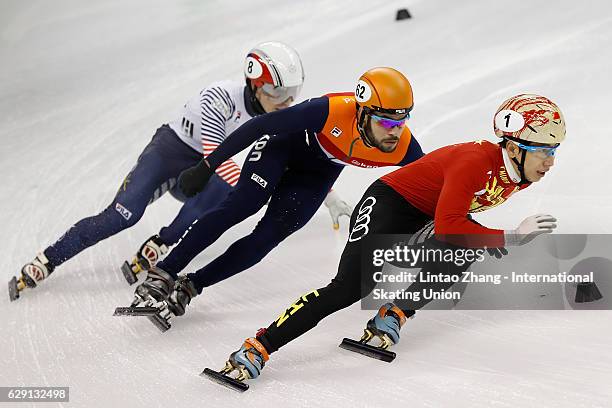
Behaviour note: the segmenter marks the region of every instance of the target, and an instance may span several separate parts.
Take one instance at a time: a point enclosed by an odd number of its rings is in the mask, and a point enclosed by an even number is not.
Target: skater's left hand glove
[[[487,251],[490,256],[494,256],[495,258],[500,259],[504,256],[508,254],[508,250],[503,247],[499,247],[501,248],[486,248]]]
[[[209,166],[205,159],[202,159],[197,165],[185,170],[179,175],[178,184],[181,191],[188,197],[193,197],[204,189],[210,178],[215,173]]]
[[[330,215],[332,219],[333,227],[335,230],[339,229],[339,218],[344,215],[350,218],[353,210],[352,206],[351,206],[341,199],[339,195],[332,189],[328,194],[324,202],[325,206],[328,208]]]
[[[518,246],[527,244],[539,235],[544,234],[552,233],[557,226],[557,219],[551,215],[545,214],[540,214],[531,216],[522,221],[516,230],[504,231],[505,246],[514,245]]]

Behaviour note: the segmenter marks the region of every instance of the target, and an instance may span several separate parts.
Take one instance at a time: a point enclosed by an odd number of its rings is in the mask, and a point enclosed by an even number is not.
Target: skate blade
[[[226,387],[235,391],[242,392],[249,390],[249,385],[244,382],[238,380],[230,377],[229,376],[213,370],[209,368],[205,368],[203,372],[199,375],[207,377],[210,380],[218,384]]]
[[[17,284],[17,279],[18,278],[14,277],[9,281],[8,286],[8,288],[10,300],[11,302],[14,301],[20,297],[18,283]]]
[[[168,320],[165,319],[158,314],[160,313],[156,313],[156,314],[148,316],[148,319],[163,333],[167,331],[171,328],[171,325]]]
[[[117,307],[114,312],[113,316],[151,316],[155,315],[160,311],[154,307],[138,307],[132,306],[130,307]]]
[[[396,353],[391,351],[385,350],[379,347],[372,346],[352,339],[344,338],[342,342],[338,347],[351,351],[376,359],[387,362],[391,362],[396,358]]]
[[[113,316],[128,317],[147,317],[162,333],[165,332],[171,328],[171,325],[167,319],[163,318],[160,314],[160,309],[153,307],[138,307],[133,306],[129,307],[117,307],[114,312]]]
[[[126,261],[125,261],[121,268],[124,277],[130,286],[131,285],[132,285],[138,281],[138,278],[132,269],[130,264]]]

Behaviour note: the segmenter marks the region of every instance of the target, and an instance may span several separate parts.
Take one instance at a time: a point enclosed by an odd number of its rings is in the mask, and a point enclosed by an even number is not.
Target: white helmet
[[[244,72],[246,79],[259,88],[262,88],[265,93],[274,100],[281,102],[292,96],[295,101],[301,89],[304,79],[304,73],[301,59],[295,50],[287,45],[279,42],[272,41],[259,44],[250,50],[245,60]]]
[[[503,102],[497,110],[494,119],[494,130],[496,135],[501,138],[507,138],[514,140],[547,144],[558,144],[564,141],[566,134],[566,127],[563,115],[559,107],[548,98],[533,94],[521,94],[512,97]]]
[[[508,99],[499,106],[494,117],[494,130],[496,135],[505,140],[510,140],[518,144],[522,151],[520,159],[516,157],[512,158],[518,169],[521,177],[521,183],[528,182],[524,170],[526,158],[526,152],[535,148],[540,144],[552,145],[546,148],[546,157],[554,155],[555,150],[566,137],[566,129],[564,117],[557,105],[547,98],[539,95],[531,94],[519,94]]]

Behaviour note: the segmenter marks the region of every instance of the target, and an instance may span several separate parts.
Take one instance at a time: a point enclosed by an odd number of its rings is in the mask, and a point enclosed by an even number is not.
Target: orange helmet
[[[413,107],[413,94],[411,85],[407,78],[400,72],[392,68],[386,67],[377,67],[369,70],[362,74],[358,80],[355,92],[355,97],[357,104],[357,109],[362,108],[362,112],[358,119],[357,128],[366,146],[373,147],[367,135],[366,131],[369,115],[377,113],[396,114],[404,114],[408,116]]]

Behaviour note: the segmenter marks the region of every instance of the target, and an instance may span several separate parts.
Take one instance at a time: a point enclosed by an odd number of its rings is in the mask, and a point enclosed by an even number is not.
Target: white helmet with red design
[[[292,48],[285,44],[278,42],[272,41],[259,44],[250,50],[245,60],[244,72],[247,80],[256,87],[261,89],[271,98],[281,103],[291,97],[295,100],[299,93],[304,81],[304,73],[301,60],[297,52]]]
[[[495,133],[498,137],[522,142],[554,145],[561,143],[566,137],[566,127],[564,117],[558,106],[547,98],[542,96],[531,94],[519,94],[508,99],[498,108],[494,118],[494,127]]]

